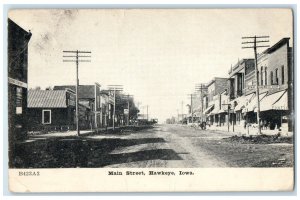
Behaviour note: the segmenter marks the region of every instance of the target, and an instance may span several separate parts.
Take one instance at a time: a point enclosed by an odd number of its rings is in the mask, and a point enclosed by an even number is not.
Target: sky
[[[79,76],[80,84],[92,84],[96,82],[100,83],[104,89],[111,84],[123,85],[124,92],[134,95],[135,100],[140,106],[141,113],[146,113],[147,104],[150,118],[158,118],[161,123],[167,118],[182,113],[187,113],[187,105],[190,101],[188,95],[194,92],[195,84],[206,83],[216,77],[228,77],[228,72],[231,66],[237,63],[240,58],[254,58],[253,49],[241,49],[242,36],[266,35],[270,36],[270,45],[274,44],[284,37],[291,37],[290,46],[292,46],[293,26],[291,10],[285,9],[161,9],[154,10],[148,9],[111,9],[69,10],[58,9],[38,10],[26,10],[13,10],[9,11],[9,17],[24,29],[32,31],[32,37],[29,43],[28,80],[28,87],[33,88],[37,86],[44,88],[49,86],[75,84],[76,76],[76,70],[75,63],[63,63],[63,50],[73,50],[92,51],[91,63],[79,63]],[[262,48],[259,52],[266,50]]]

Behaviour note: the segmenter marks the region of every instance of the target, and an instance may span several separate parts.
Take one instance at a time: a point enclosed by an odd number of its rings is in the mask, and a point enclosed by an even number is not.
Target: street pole
[[[201,83],[200,85],[196,85],[196,91],[199,91],[200,89],[200,97],[201,99],[200,98],[201,102],[201,121],[203,122],[204,121],[203,118],[203,94],[204,84]]]
[[[129,126],[129,114],[130,110],[129,112],[130,107],[129,100],[129,94],[127,95],[128,97],[128,111],[127,122],[127,126]]]
[[[265,45],[257,46],[257,43],[262,43],[269,42],[269,40],[263,40],[259,41],[256,39],[263,38],[269,38],[269,36],[255,36],[253,37],[242,37],[242,39],[253,39],[253,42],[242,42],[242,44],[253,44],[253,46],[248,47],[241,47],[244,48],[252,48],[254,49],[255,63],[255,68],[256,86],[256,92],[257,110],[257,116],[258,132],[259,136],[261,134],[260,119],[260,107],[259,90],[259,79],[258,74],[257,57],[257,48],[264,47],[269,47],[269,45]],[[261,75],[262,77],[262,74]]]
[[[127,122],[127,126],[129,126],[130,116],[130,101],[129,103],[130,97],[133,97],[133,95],[127,94],[127,103],[128,111]]]
[[[116,91],[121,91],[123,90],[122,85],[108,85],[109,89],[109,90],[113,90],[114,94],[114,101],[113,116],[113,130],[115,130],[115,120],[116,104]]]
[[[115,113],[116,99],[116,91],[114,87],[114,103],[113,116],[113,130],[115,130]]]
[[[181,101],[181,120],[183,124],[183,101]]]
[[[75,107],[76,111],[75,112],[75,116],[76,126],[77,136],[80,136],[79,123],[79,102],[78,98],[79,80],[79,72],[78,74],[79,66],[79,62],[88,62],[92,61],[88,59],[86,60],[79,60],[79,58],[90,58],[91,56],[91,51],[81,51],[78,50],[74,51],[63,51],[64,54],[69,54],[67,55],[63,55],[63,58],[75,58],[75,60],[73,60],[63,59],[63,62],[75,62],[76,64],[76,82],[75,91],[76,89]],[[85,54],[83,55],[78,55],[80,54]],[[74,55],[69,55],[72,54]]]
[[[228,128],[228,133],[229,131],[230,126],[229,128],[229,123],[230,115],[229,117],[230,113],[230,106],[228,104],[228,118],[227,122]]]
[[[192,97],[193,99],[193,94],[189,94],[191,95],[191,122],[193,125],[193,102]]]
[[[233,131],[234,133],[234,114],[232,112],[232,121]]]
[[[221,104],[227,106],[227,119],[228,133],[230,131],[230,127],[229,123],[230,117],[230,112],[231,104]],[[223,109],[225,110],[224,107]]]
[[[78,71],[78,49],[76,52],[76,128],[78,137],[80,135],[79,124],[79,119],[78,104],[78,88],[79,84]]]

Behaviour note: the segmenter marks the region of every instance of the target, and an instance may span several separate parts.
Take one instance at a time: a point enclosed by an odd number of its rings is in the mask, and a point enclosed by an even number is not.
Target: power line
[[[115,116],[116,108],[115,110],[116,104],[116,91],[123,91],[123,86],[121,85],[108,85],[109,90],[114,92],[114,101],[113,116],[113,130],[115,130]]]
[[[242,37],[242,39],[252,39],[254,40],[243,42],[241,43],[244,44],[253,44],[253,46],[246,46],[242,47],[243,49],[248,48],[253,48],[254,52],[255,60],[255,70],[256,84],[257,108],[257,112],[258,134],[261,134],[260,119],[260,107],[259,90],[259,82],[257,60],[257,48],[267,47],[271,47],[268,45],[256,45],[262,43],[266,43],[270,41],[268,40],[258,40],[256,39],[263,38],[269,38],[269,36],[252,36],[250,37]]]
[[[78,98],[78,91],[79,81],[78,74],[79,62],[90,62],[90,60],[79,60],[80,57],[83,57],[87,55],[79,55],[83,53],[85,54],[91,54],[91,51],[81,51],[77,50],[75,51],[63,51],[64,54],[69,54],[67,55],[63,55],[63,59],[65,57],[72,57],[76,59],[72,60],[63,60],[63,62],[75,62],[76,64],[76,124],[77,136],[80,136],[79,123],[79,108],[78,103],[79,105]],[[75,54],[73,55],[68,55],[70,54]],[[90,55],[88,56],[91,57]],[[96,99],[95,100],[96,102]]]

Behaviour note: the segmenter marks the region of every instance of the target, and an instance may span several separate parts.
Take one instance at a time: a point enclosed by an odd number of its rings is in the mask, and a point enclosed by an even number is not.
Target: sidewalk
[[[237,125],[235,126],[234,127],[234,132],[233,130],[233,126],[229,126],[229,133],[233,134],[234,135],[258,135],[258,131],[257,128],[252,127],[244,128],[243,126]],[[273,130],[268,130],[262,129],[261,132],[262,134],[269,135],[275,135],[279,133],[283,136],[289,137],[293,135],[293,133],[291,132],[282,132],[277,129]],[[228,127],[227,125],[221,126],[216,126],[212,125],[211,127],[207,126],[207,130],[211,130],[218,131],[228,132]]]
[[[232,125],[229,126],[229,130],[228,132],[228,127],[227,125],[221,126],[217,126],[213,125],[209,126],[207,124],[206,129],[207,130],[224,132],[234,135],[258,135],[258,133],[257,128],[251,127],[249,127],[245,129],[243,126],[239,125],[235,125],[234,128],[234,132]],[[291,132],[281,132],[277,129],[273,130],[268,130],[262,129],[261,132],[266,135],[275,135],[279,133],[282,135],[280,136],[289,137],[293,136],[293,133]],[[181,125],[184,126],[192,128],[188,125]],[[199,127],[197,127],[198,130],[202,129]]]
[[[120,131],[132,130],[144,128],[150,127],[148,126],[140,126],[128,125],[130,126],[125,126],[115,127],[115,130],[113,130],[113,127],[101,128],[86,130],[80,130],[80,135],[84,136],[85,135],[94,134],[98,134],[102,133],[105,134],[107,133],[116,131],[116,132]],[[28,136],[32,138],[35,137],[46,137],[44,138],[51,137],[62,137],[77,136],[77,131],[75,130],[71,130],[73,131],[57,132],[51,132],[44,134],[30,135]]]

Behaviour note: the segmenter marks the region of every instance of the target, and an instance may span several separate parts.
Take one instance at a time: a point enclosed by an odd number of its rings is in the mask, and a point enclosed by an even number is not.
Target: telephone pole
[[[121,85],[108,85],[109,90],[113,91],[114,93],[114,100],[113,115],[113,130],[115,130],[115,119],[116,103],[116,91],[123,91],[123,86]]]
[[[191,119],[191,123],[193,123],[193,98],[194,94],[188,94],[189,97],[190,95],[190,99],[191,103],[190,105]]]
[[[196,85],[196,88],[195,86],[196,91],[200,91],[201,105],[201,119],[203,123],[203,90],[206,88],[204,84],[201,83],[200,85]]]
[[[243,43],[241,44],[251,44],[254,46],[246,46],[242,47],[242,49],[246,48],[250,48],[254,49],[255,63],[255,68],[256,86],[256,92],[257,110],[257,116],[258,130],[258,134],[261,134],[260,119],[260,107],[259,90],[259,79],[258,74],[257,57],[257,48],[269,47],[269,45],[257,45],[257,44],[270,42],[268,41],[270,40],[256,40],[259,39],[269,38],[269,36],[253,36],[251,37],[242,37],[242,39],[247,39],[247,40],[251,39],[252,41],[241,42]]]
[[[181,101],[181,118],[183,124],[183,101]]]
[[[75,116],[76,120],[76,124],[77,136],[80,136],[79,124],[79,120],[78,101],[78,91],[79,81],[78,74],[79,62],[91,62],[91,60],[87,58],[91,58],[91,51],[81,51],[77,50],[75,51],[64,51],[62,52],[66,55],[63,55],[63,58],[68,58],[66,59],[67,60],[63,59],[63,62],[75,62],[76,64],[76,112]],[[86,58],[81,60],[80,59],[80,58]],[[71,59],[73,60],[68,60]]]
[[[227,106],[227,112],[228,116],[227,114],[228,118],[227,120],[228,132],[229,132],[230,127],[229,122],[230,118],[230,114],[231,104],[222,104],[223,106]],[[234,122],[232,118],[233,131],[234,133]]]
[[[129,124],[130,117],[129,119],[130,113],[130,102],[129,101],[130,97],[133,97],[133,95],[126,94],[128,95],[126,95],[127,97],[127,105],[128,109],[127,118],[127,127]]]

